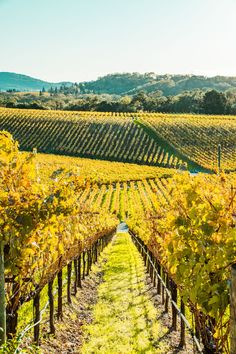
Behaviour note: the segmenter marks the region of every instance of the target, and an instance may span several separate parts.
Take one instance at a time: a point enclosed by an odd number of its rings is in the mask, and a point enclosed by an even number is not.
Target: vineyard
[[[235,170],[236,141],[235,137],[236,117],[193,116],[150,114],[108,114],[93,112],[61,112],[0,109],[0,129],[8,130],[19,141],[21,149],[58,154],[71,155],[75,157],[48,154],[20,152],[17,143],[9,133],[2,132],[0,136],[1,194],[0,285],[0,328],[7,324],[4,336],[0,334],[0,342],[4,344],[6,337],[14,338],[24,327],[21,314],[28,305],[33,302],[34,314],[33,341],[39,345],[40,299],[48,288],[50,308],[50,332],[55,334],[54,321],[53,293],[57,277],[58,283],[58,319],[62,318],[62,299],[63,277],[67,284],[67,301],[71,301],[71,290],[81,287],[81,279],[90,272],[99,255],[112,238],[118,224],[122,221],[126,223],[148,267],[148,271],[155,286],[158,281],[150,265],[164,281],[167,291],[162,290],[162,297],[168,313],[168,301],[175,298],[177,306],[186,307],[186,314],[201,348],[207,353],[233,353],[230,344],[229,284],[231,267],[236,261],[235,253],[236,245],[236,173],[225,174],[203,173],[196,175],[185,171],[187,167],[213,173],[217,168],[217,153],[218,143],[222,146],[221,168],[227,172]],[[7,352],[17,352],[22,344],[13,342],[14,349]],[[186,343],[181,336],[183,348]],[[151,261],[144,255],[143,249]]]
[[[236,170],[236,141],[235,137],[236,131],[236,116],[222,116],[180,115],[148,114],[141,117],[142,121],[149,126],[152,130],[172,144],[173,147],[186,156],[208,169],[217,170],[217,148],[220,143],[222,150],[222,169],[227,170]]]
[[[10,110],[0,109],[0,129],[8,131],[19,141],[22,149],[31,151],[35,147],[41,152],[51,153],[101,159],[113,161],[119,161],[170,167],[174,167],[179,166],[182,162],[174,156],[171,156],[164,147],[155,141],[134,123],[132,116],[128,115],[123,115],[96,113],[89,114],[85,112],[76,113],[72,112]]]
[[[232,116],[170,115],[166,114],[124,113],[76,112],[6,109],[0,108],[0,129],[9,131],[20,144],[21,150],[31,150],[37,146],[38,151],[42,152],[114,161],[126,162],[147,165],[176,168],[182,168],[188,165],[190,169],[201,171],[216,171],[218,167],[218,158],[217,153],[218,145],[221,144],[221,169],[228,171],[236,170],[235,162],[236,150],[235,138],[236,126],[236,118]]]

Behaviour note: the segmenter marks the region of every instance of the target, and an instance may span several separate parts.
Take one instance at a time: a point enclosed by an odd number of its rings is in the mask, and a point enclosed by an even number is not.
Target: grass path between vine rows
[[[115,236],[112,243],[106,248],[103,254],[103,269],[104,274],[103,281],[98,288],[98,300],[93,309],[93,322],[84,327],[84,343],[81,351],[83,354],[94,353],[113,354],[126,353],[168,353],[169,349],[168,344],[161,339],[165,336],[166,330],[158,320],[158,314],[148,294],[147,287],[145,281],[145,268],[141,256],[132,241],[129,234],[125,233],[120,233]]]

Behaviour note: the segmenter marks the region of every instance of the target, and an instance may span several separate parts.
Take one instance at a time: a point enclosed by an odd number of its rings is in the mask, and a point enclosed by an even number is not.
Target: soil
[[[96,302],[97,298],[97,291],[98,285],[102,282],[103,274],[101,270],[102,264],[96,266],[96,271],[93,270],[82,282],[82,289],[78,288],[77,291],[76,296],[72,296],[72,305],[66,304],[63,308],[63,320],[55,322],[56,331],[56,335],[50,335],[47,333],[48,329],[48,324],[45,324],[42,328],[41,347],[41,353],[50,354],[67,354],[71,353],[76,354],[80,353],[80,347],[82,346],[83,338],[83,325],[88,324],[92,322],[92,312],[93,306]],[[63,302],[66,303],[66,297]]]
[[[97,290],[99,285],[103,280],[103,263],[99,263],[86,279],[82,281],[82,289],[78,288],[76,296],[72,296],[72,305],[66,304],[66,298],[64,298],[63,317],[63,321],[55,321],[56,333],[55,335],[48,334],[49,323],[44,323],[41,327],[41,338],[40,353],[45,354],[67,354],[71,353],[76,354],[80,354],[80,349],[83,343],[83,325],[90,324],[93,320],[92,315],[93,307],[97,300]],[[147,276],[146,280],[147,288],[147,292],[158,310],[158,318],[162,326],[169,329],[161,339],[164,342],[171,343],[171,349],[167,352],[162,354],[192,354],[196,352],[194,349],[193,342],[191,337],[186,331],[186,349],[179,348],[180,332],[171,330],[171,309],[169,305],[169,314],[164,313],[164,307],[161,302],[161,296],[157,295],[157,291],[153,286],[149,277]],[[180,328],[180,324],[178,319],[178,328]],[[106,258],[102,260],[106,263]]]

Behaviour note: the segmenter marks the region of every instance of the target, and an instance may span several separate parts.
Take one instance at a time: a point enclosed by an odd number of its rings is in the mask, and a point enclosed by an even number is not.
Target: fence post
[[[156,277],[157,279],[156,271],[157,265],[157,261],[155,258],[154,263],[154,274],[153,278],[154,276],[153,283],[154,289],[156,286]]]
[[[186,343],[185,338],[185,324],[181,316],[181,325],[180,342],[180,346],[181,348],[185,347]],[[181,300],[181,307],[180,309],[182,314],[185,316],[185,305],[182,299]]]
[[[234,264],[231,268],[231,277],[230,296],[230,354],[235,354],[236,352],[236,264]]]
[[[39,346],[39,337],[40,327],[40,323],[38,323],[40,320],[40,293],[37,293],[33,300],[34,316],[34,324],[37,324],[34,327],[34,341],[37,346]]]
[[[158,295],[161,295],[161,281],[158,276],[157,283],[157,291]],[[161,267],[159,261],[157,261],[157,267],[158,275],[161,276]]]
[[[146,267],[148,268],[148,264],[147,251],[147,247],[145,244],[145,258],[144,262]]]
[[[50,317],[49,322],[50,330],[50,334],[55,334],[54,317],[54,304],[53,287],[53,280],[48,283],[48,288],[49,306]]]
[[[166,291],[165,306],[165,312],[168,313],[169,298],[168,294],[167,293]],[[169,276],[167,272],[166,275],[166,287],[169,291]]]
[[[74,259],[74,271],[75,275],[74,280],[74,292],[73,296],[74,294],[76,297],[77,289],[77,284],[78,272],[77,261],[78,260]]]
[[[62,290],[63,292],[62,285],[62,270],[60,270],[58,274],[58,311],[57,316],[58,320],[62,320],[63,316],[62,309]]]
[[[83,262],[83,272],[82,279],[85,279],[85,273],[86,261],[85,256],[85,252],[84,250],[82,254]]]
[[[71,261],[67,266],[67,301],[70,305],[72,303],[71,298],[71,278],[72,266]]]
[[[17,331],[18,316],[19,300],[19,296],[20,284],[17,282],[13,281],[12,288],[12,294],[9,299],[6,308],[6,336],[11,339],[14,337]]]
[[[163,284],[162,285],[162,303],[164,306],[165,302],[165,288]],[[162,278],[165,283],[166,275],[166,274],[163,268],[162,269]]]
[[[149,257],[150,255],[150,276],[152,283],[153,281],[153,276],[154,272],[153,265],[153,256],[151,252],[150,251]]]
[[[92,247],[89,251],[89,270],[91,271],[92,270],[93,256],[93,249]]]
[[[177,311],[174,305],[172,303],[172,328],[175,332],[177,329]],[[172,295],[172,299],[177,305],[177,287],[174,281],[171,278],[171,285]]]
[[[98,241],[96,241],[95,246],[95,264],[97,262],[98,258]]]
[[[77,279],[77,283],[79,288],[82,288],[81,277],[81,253],[78,258],[78,266],[77,264],[78,268],[77,275],[78,276]]]
[[[86,256],[87,260],[87,265],[86,276],[88,276],[89,275],[90,265],[89,251],[88,249],[86,253],[87,257]]]
[[[148,261],[147,259],[148,265],[148,273],[151,279],[151,260],[150,262],[151,258],[151,255],[149,249],[148,250]]]

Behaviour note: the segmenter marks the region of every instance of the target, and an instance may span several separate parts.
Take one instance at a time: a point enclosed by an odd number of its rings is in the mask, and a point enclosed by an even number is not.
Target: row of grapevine
[[[89,202],[97,210],[104,208],[114,214],[118,215],[121,220],[125,220],[129,226],[144,242],[159,261],[177,285],[183,301],[189,305],[195,320],[196,329],[208,350],[229,352],[229,282],[231,265],[236,262],[235,252],[236,246],[236,226],[235,222],[236,208],[236,184],[235,175],[226,176],[207,176],[203,174],[193,177],[188,174],[176,174],[171,178],[157,178],[106,184],[99,189],[92,187],[87,195]],[[93,199],[93,189],[97,191],[97,200]]]
[[[82,178],[70,173],[66,175],[59,181],[47,184],[37,182],[37,178],[33,160],[34,154],[25,155],[19,152],[17,144],[8,133],[0,133],[0,163],[1,167],[0,184],[0,204],[1,214],[0,227],[1,231],[0,244],[0,271],[1,277],[5,273],[6,286],[4,290],[4,279],[1,278],[0,290],[0,327],[5,328],[5,293],[6,297],[7,320],[8,325],[17,318],[17,312],[22,303],[29,300],[42,290],[47,283],[69,262],[79,255],[84,249],[88,249],[101,237],[112,232],[115,228],[118,221],[115,215],[109,215],[105,211],[95,212],[85,205],[77,203],[78,195],[83,195],[86,191],[86,181]],[[0,341],[4,341],[5,333],[1,330]]]
[[[161,169],[157,177],[147,178],[124,179],[125,173],[121,181],[114,180],[112,167],[110,182],[108,169],[106,183],[101,183],[100,177],[87,179],[80,175],[60,172],[59,178],[54,178],[47,184],[37,182],[37,173],[32,162],[33,156],[19,153],[17,145],[7,133],[2,133],[0,138],[1,148],[0,152],[1,174],[1,243],[4,247],[5,265],[5,277],[10,280],[6,288],[9,314],[14,313],[22,303],[44,287],[50,277],[57,273],[61,266],[67,264],[85,248],[87,248],[103,235],[112,231],[118,222],[118,218],[127,222],[129,226],[144,242],[177,284],[183,300],[191,305],[192,312],[200,324],[204,323],[205,333],[202,326],[198,329],[202,336],[207,336],[208,327],[205,323],[210,323],[210,341],[219,350],[228,351],[229,317],[228,313],[229,297],[228,281],[231,263],[236,262],[234,252],[236,248],[235,207],[235,175],[221,176],[200,175],[193,177],[186,173],[176,173],[169,179]]]
[[[209,352],[216,353],[220,352],[229,353],[229,284],[231,267],[236,261],[235,253],[236,245],[235,203],[236,199],[235,184],[235,177],[208,177],[204,175],[193,177],[186,175],[175,175],[168,183],[169,192],[171,196],[165,206],[155,210],[148,218],[143,218],[141,226],[134,218],[127,221],[130,227],[145,243],[177,285],[184,302],[190,306],[193,315],[197,333],[201,338],[205,348]]]
[[[63,171],[72,169],[75,174],[82,176],[87,179],[93,179],[93,180],[103,184],[113,182],[120,182],[129,180],[148,179],[153,179],[159,176],[171,176],[177,171],[173,169],[151,166],[117,162],[113,162],[102,160],[87,159],[83,158],[65,156],[48,154],[43,154],[37,153],[35,159],[39,177],[42,182],[45,181],[47,184],[49,180],[60,176]]]
[[[178,167],[182,165],[182,161],[191,161],[207,169],[217,170],[217,148],[221,143],[222,151],[222,168],[226,170],[235,170],[236,142],[235,136],[236,128],[236,118],[232,116],[211,116],[183,114],[133,113],[74,112],[8,109],[0,108],[0,129],[9,131],[20,143],[22,149],[31,150],[36,147],[41,152],[53,153],[117,161],[130,162],[168,167]],[[139,121],[151,129],[156,137],[150,134],[137,123]]]
[[[221,144],[222,154],[222,168],[225,170],[236,170],[236,116],[214,116],[170,114],[144,114],[139,117],[147,124],[151,126],[154,130],[172,144],[176,149],[184,154],[191,159],[203,166],[217,171],[217,153],[218,145]]]
[[[91,158],[96,158],[114,161],[120,161],[151,165],[170,167],[177,167],[183,162],[171,155],[165,147],[159,144],[135,124],[131,116],[124,116],[105,115],[94,112],[87,113],[81,112],[56,112],[9,109],[0,109],[0,129],[8,131],[19,141],[21,149],[31,151],[35,147],[41,152],[53,153]]]

